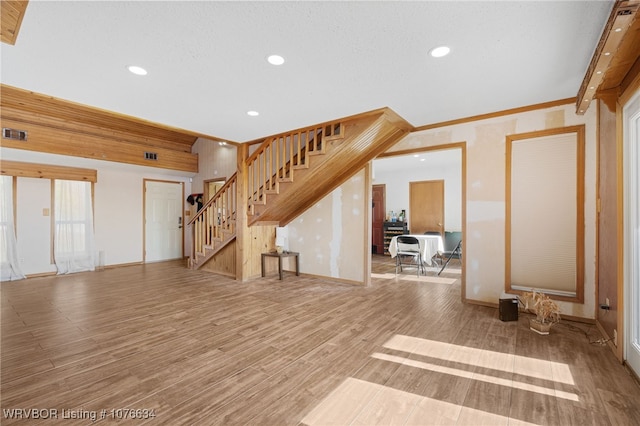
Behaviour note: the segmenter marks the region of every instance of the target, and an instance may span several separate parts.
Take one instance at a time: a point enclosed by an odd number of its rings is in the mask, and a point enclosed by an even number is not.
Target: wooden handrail
[[[213,248],[213,242],[217,240],[221,242],[235,233],[235,225],[237,210],[237,173],[234,173],[212,198],[206,202],[203,206],[188,223],[192,228],[193,233],[191,258],[194,259],[197,253],[204,253],[206,245]]]

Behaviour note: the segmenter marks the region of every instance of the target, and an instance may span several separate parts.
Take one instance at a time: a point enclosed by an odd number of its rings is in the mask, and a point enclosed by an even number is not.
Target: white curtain
[[[55,222],[54,245],[54,256],[58,274],[64,274],[95,270],[95,251],[91,183],[79,181],[55,180],[55,203],[54,210]]]
[[[0,281],[6,281],[24,279],[25,277],[19,268],[13,210],[14,209],[13,198],[13,176],[1,176],[0,187]]]

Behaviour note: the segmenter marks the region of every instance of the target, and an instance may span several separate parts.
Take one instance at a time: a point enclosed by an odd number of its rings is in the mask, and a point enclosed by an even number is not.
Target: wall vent
[[[157,153],[149,152],[145,152],[145,158],[146,160],[150,160],[157,161]]]
[[[2,136],[4,139],[8,139],[22,141],[27,141],[27,131],[19,130],[8,128],[3,128],[2,131]]]

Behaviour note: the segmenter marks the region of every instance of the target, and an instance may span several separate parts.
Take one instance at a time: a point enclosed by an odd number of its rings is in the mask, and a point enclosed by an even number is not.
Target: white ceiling
[[[611,1],[596,1],[348,2],[323,2],[103,1],[30,1],[15,46],[1,44],[1,79],[5,84],[237,142],[242,142],[325,121],[388,106],[416,126],[576,96],[590,60],[612,6]],[[452,47],[451,55],[435,60],[426,53],[442,43]],[[143,66],[150,72],[145,78],[131,74],[124,68],[131,64]],[[281,54],[287,61],[279,68],[266,63],[266,57],[273,53]],[[259,110],[259,117],[248,117],[247,110]]]

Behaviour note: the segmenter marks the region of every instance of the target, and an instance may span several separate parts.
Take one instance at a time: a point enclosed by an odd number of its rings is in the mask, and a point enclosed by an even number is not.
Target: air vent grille
[[[8,128],[3,128],[2,131],[2,136],[4,139],[8,139],[22,141],[27,141],[27,131],[19,130]]]
[[[148,160],[157,161],[157,153],[149,152],[145,152],[145,159]]]

